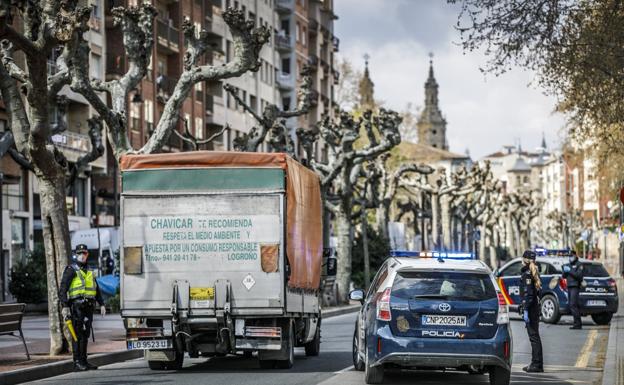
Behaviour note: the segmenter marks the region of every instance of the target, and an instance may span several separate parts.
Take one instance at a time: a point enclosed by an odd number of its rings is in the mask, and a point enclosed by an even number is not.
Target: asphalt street
[[[39,384],[165,384],[265,385],[284,384],[310,385],[314,384],[337,385],[364,384],[363,372],[353,371],[351,359],[351,345],[353,333],[355,314],[350,314],[323,320],[321,354],[317,357],[306,357],[302,349],[297,349],[295,366],[289,370],[260,370],[256,359],[239,356],[205,359],[186,359],[182,370],[175,372],[151,371],[143,359],[105,366],[96,371],[69,374],[35,382]],[[584,330],[568,330],[572,319],[565,316],[558,325],[540,324],[545,356],[545,374],[526,374],[520,369],[529,361],[530,347],[522,321],[515,316],[512,322],[514,343],[512,384],[533,385],[538,384],[561,385],[594,385],[600,382],[609,330],[607,326],[595,326],[589,317],[584,318]],[[488,375],[469,375],[463,372],[396,371],[387,373],[385,384],[488,384]]]

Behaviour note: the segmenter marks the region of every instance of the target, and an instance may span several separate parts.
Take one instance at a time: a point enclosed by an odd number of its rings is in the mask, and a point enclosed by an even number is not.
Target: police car
[[[548,250],[539,248],[535,249],[542,282],[541,301],[541,318],[543,322],[556,324],[560,320],[561,316],[570,314],[566,279],[562,278],[562,266],[569,263],[568,258],[570,254],[570,250]],[[584,286],[580,291],[580,311],[583,316],[590,315],[595,323],[599,325],[608,325],[618,308],[618,297],[616,283],[614,279],[610,277],[603,265],[599,262],[583,259],[578,260],[583,265],[584,279]],[[516,258],[504,265],[495,272],[500,288],[510,306],[510,310],[516,310],[521,302],[520,285],[520,279],[522,264],[521,258]]]
[[[385,369],[393,367],[405,368],[452,369],[474,373],[489,373],[490,383],[496,385],[509,384],[512,361],[512,338],[507,304],[489,268],[482,262],[465,253],[413,252],[393,252],[376,274],[367,293],[362,290],[355,290],[350,293],[350,299],[361,301],[362,305],[357,318],[353,340],[353,360],[355,369],[365,371],[366,384],[382,383]]]

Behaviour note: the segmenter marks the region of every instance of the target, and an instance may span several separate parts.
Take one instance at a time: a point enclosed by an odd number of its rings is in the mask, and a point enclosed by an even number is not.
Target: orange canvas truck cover
[[[140,155],[126,155],[122,157],[120,164],[121,171],[166,168],[206,168],[210,167],[221,168],[282,168],[286,174],[287,230],[286,245],[286,253],[291,269],[289,287],[315,290],[319,288],[320,282],[322,251],[322,207],[319,178],[315,173],[283,153],[222,152],[214,151],[196,151],[192,152]]]

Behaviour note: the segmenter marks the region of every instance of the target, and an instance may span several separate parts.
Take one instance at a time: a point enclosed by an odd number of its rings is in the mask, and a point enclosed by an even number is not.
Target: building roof
[[[406,162],[427,163],[431,163],[446,160],[470,160],[470,157],[464,154],[459,154],[448,151],[423,144],[403,141],[392,150],[392,154],[396,161],[402,163]]]
[[[519,155],[511,169],[507,170],[510,172],[530,172],[531,168],[527,162],[520,156]]]

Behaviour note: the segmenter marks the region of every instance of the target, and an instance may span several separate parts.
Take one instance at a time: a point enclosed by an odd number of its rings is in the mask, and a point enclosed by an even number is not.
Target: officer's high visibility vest
[[[96,296],[96,286],[94,277],[92,271],[88,270],[85,272],[81,269],[75,269],[77,275],[72,279],[70,287],[68,291],[68,299],[74,299],[79,298],[94,299]]]

